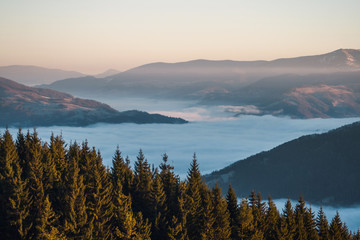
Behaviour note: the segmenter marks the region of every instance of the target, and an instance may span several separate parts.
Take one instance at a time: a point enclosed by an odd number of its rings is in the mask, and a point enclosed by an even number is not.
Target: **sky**
[[[78,71],[88,74],[95,74],[111,68],[123,71],[133,67],[152,62],[175,62],[199,59],[222,60],[226,59],[237,60],[270,60],[279,58],[321,54],[333,51],[340,48],[360,48],[360,0],[271,0],[223,0],[195,0],[191,1],[165,0],[60,0],[0,0],[0,66],[13,65],[32,65]]]

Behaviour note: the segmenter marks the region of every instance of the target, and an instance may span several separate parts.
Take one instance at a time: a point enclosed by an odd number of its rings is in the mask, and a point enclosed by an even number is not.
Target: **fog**
[[[280,144],[306,134],[321,133],[340,126],[360,120],[359,118],[298,120],[268,116],[245,116],[235,120],[200,122],[193,122],[181,125],[161,124],[146,124],[142,125],[130,124],[98,124],[87,127],[40,127],[36,129],[43,141],[48,141],[52,132],[56,135],[62,134],[67,143],[76,141],[80,143],[87,139],[90,146],[94,146],[99,149],[103,157],[104,164],[110,165],[117,144],[125,157],[127,154],[134,163],[140,147],[150,163],[158,166],[162,159],[162,154],[167,153],[170,161],[175,167],[175,172],[182,177],[186,176],[194,151],[197,155],[202,173],[205,174],[224,167],[232,163],[262,151],[268,150]],[[10,128],[11,132],[15,135],[18,129]]]

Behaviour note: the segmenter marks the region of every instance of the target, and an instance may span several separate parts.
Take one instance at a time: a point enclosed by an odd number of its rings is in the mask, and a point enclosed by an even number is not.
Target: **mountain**
[[[145,94],[156,96],[174,96],[180,95],[183,97],[193,97],[197,95],[199,91],[214,87],[223,88],[230,90],[234,87],[242,87],[264,78],[287,74],[298,74],[302,75],[318,73],[328,73],[350,71],[360,71],[360,50],[346,49],[340,49],[329,53],[320,55],[281,59],[270,61],[233,61],[229,60],[221,61],[199,60],[175,63],[152,63],[141,66],[107,77],[103,85],[103,90],[111,93],[132,91],[132,94],[140,95]],[[69,91],[73,90],[71,82],[69,80],[67,87]],[[47,87],[56,89],[56,86],[50,85]]]
[[[76,98],[71,95],[64,93],[48,89],[36,88],[29,87],[4,78],[0,78],[0,125],[4,126],[6,125],[20,127],[47,126],[55,125],[68,126],[84,126],[101,122],[104,123],[121,123],[125,122],[138,123],[187,123],[183,119],[167,117],[157,114],[151,114],[135,110],[120,112],[103,103],[91,100]]]
[[[270,61],[219,61],[199,60],[177,63],[153,63],[137,67],[121,73],[107,77],[96,79],[92,77],[66,79],[43,86],[45,87],[70,93],[82,97],[97,96],[100,100],[102,96],[117,98],[130,96],[134,97],[185,100],[191,100],[200,105],[229,105],[255,109],[257,114],[261,115],[268,114],[289,116],[295,118],[318,118],[360,116],[360,50],[346,49],[340,49],[326,54],[274,60]],[[243,111],[238,114],[247,114]]]
[[[109,69],[104,72],[96,75],[94,75],[94,77],[99,78],[104,78],[110,76],[115,75],[120,73],[120,71],[113,69]]]
[[[289,74],[266,78],[258,81],[242,88],[233,90],[227,93],[223,93],[215,92],[207,94],[202,100],[201,104],[232,105],[248,105],[256,107],[258,116],[267,114],[284,116],[289,116],[293,118],[319,118],[342,117],[351,117],[360,116],[360,71],[352,71],[350,72],[343,72],[301,75]]]
[[[69,78],[73,78],[82,77],[86,75],[84,74],[73,71],[66,71],[58,69],[52,69],[35,66],[19,65],[14,65],[10,66],[0,66],[0,77],[14,80],[20,83],[32,86],[42,84],[48,84],[58,80]]]
[[[360,121],[322,134],[315,134],[301,137],[283,144],[271,150],[254,155],[244,160],[238,161],[223,169],[204,176],[208,185],[212,186],[216,183],[225,188],[231,183],[239,196],[245,196],[252,190],[260,191],[263,196],[267,196],[271,193],[272,198],[285,198],[298,199],[300,192],[307,201],[315,203],[339,205],[360,204],[360,187],[358,183],[360,182],[360,163],[359,159],[360,153]]]

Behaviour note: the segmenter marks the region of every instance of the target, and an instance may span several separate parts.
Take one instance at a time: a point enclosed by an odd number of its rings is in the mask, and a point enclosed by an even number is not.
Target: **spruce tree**
[[[31,224],[28,220],[29,218],[29,211],[31,200],[27,187],[27,182],[22,179],[22,170],[20,166],[20,162],[15,145],[10,133],[7,128],[0,140],[0,212],[0,233],[4,238],[15,239],[23,239],[28,238],[28,234]]]
[[[316,228],[316,226],[315,215],[310,206],[310,208],[308,209],[306,209],[304,220],[304,223],[307,235],[307,238],[312,240],[318,240],[319,238]]]
[[[258,238],[262,238],[260,237],[263,236],[265,228],[265,204],[262,200],[262,197],[260,193],[258,193],[256,194],[253,190],[250,196],[250,203],[252,211],[254,221],[255,233],[254,233]]]
[[[288,228],[286,219],[284,215],[282,214],[279,219],[278,223],[277,232],[277,239],[280,240],[285,240],[290,239],[289,236]]]
[[[343,235],[343,230],[342,232],[343,225],[341,221],[340,216],[337,210],[336,214],[332,220],[330,224],[329,231],[330,238],[333,240],[340,240],[345,239]]]
[[[141,212],[138,212],[136,216],[136,222],[137,236],[133,239],[140,240],[151,240],[151,223],[149,223],[148,219],[144,220]]]
[[[283,215],[286,221],[286,223],[288,230],[288,234],[287,239],[294,239],[296,230],[295,217],[294,213],[290,199],[288,199],[285,204],[285,207],[283,211]]]
[[[205,240],[215,240],[215,233],[214,224],[215,220],[214,213],[213,208],[214,210],[212,195],[212,193],[209,188],[205,185],[201,185],[201,192],[200,190],[202,202],[201,200],[200,215],[200,223],[201,227],[200,232],[200,239]]]
[[[117,184],[117,182],[119,179],[122,187],[122,191],[125,195],[129,195],[132,187],[134,177],[130,166],[129,161],[124,161],[118,146],[113,157],[111,171],[111,176],[113,183],[113,184]]]
[[[43,174],[44,172],[42,160],[43,155],[41,143],[36,131],[35,129],[33,133],[30,137],[27,137],[28,144],[29,150],[28,148],[30,159],[29,157],[28,166],[29,186],[30,194],[33,198],[32,204],[30,208],[30,213],[32,225],[31,233],[33,238],[39,238],[40,234],[40,229],[44,227],[43,224],[43,212],[45,208],[45,192],[43,184],[44,182]]]
[[[213,201],[213,213],[214,221],[213,225],[214,233],[214,238],[219,240],[223,239],[224,240],[229,239],[231,234],[230,221],[230,214],[227,207],[227,203],[225,199],[222,197],[221,188],[219,188],[217,184],[213,190],[212,189]]]
[[[132,195],[134,212],[142,212],[144,218],[150,218],[151,213],[150,212],[150,193],[152,181],[152,173],[149,165],[141,149],[135,163],[134,168],[134,176],[133,189],[131,195]]]
[[[85,187],[83,181],[83,176],[80,175],[79,160],[80,159],[79,154],[80,150],[76,142],[70,146],[68,157],[68,168],[66,172],[64,172],[65,176],[65,183],[66,188],[64,188],[65,195],[64,200],[64,207],[65,211],[64,216],[64,228],[66,235],[68,239],[85,239],[92,234],[90,232],[87,225],[88,221],[88,217],[86,211],[86,204]]]
[[[188,239],[184,226],[181,221],[180,221],[174,216],[173,215],[172,219],[169,224],[168,229],[168,234],[167,239],[172,240],[186,240]]]
[[[137,223],[131,207],[131,197],[125,195],[122,191],[122,186],[119,178],[114,185],[113,190],[114,213],[112,223],[111,221],[115,239],[130,240],[139,238],[140,236],[137,230]]]
[[[47,240],[59,240],[66,239],[64,235],[58,230],[57,217],[51,206],[51,204],[47,195],[43,203],[43,210],[40,214],[40,219],[39,224],[35,225],[38,233],[36,239]]]
[[[268,205],[265,220],[265,229],[264,234],[265,232],[266,239],[271,240],[276,240],[277,238],[278,229],[277,229],[279,218],[279,213],[277,210],[276,206],[271,197],[270,195],[268,199]]]
[[[302,196],[303,195],[301,195],[295,209],[295,218],[296,226],[295,235],[294,239],[299,240],[303,240],[307,239],[307,234],[304,221],[306,209],[305,206],[305,202]]]
[[[51,190],[46,187],[46,191],[49,195],[51,201],[53,205],[54,211],[58,214],[62,212],[64,200],[64,195],[60,193],[62,193],[66,187],[66,172],[68,165],[67,156],[68,154],[66,148],[65,142],[61,136],[55,136],[52,134],[50,139],[50,143],[49,147],[50,155],[51,160],[47,160],[47,164],[52,170],[50,171],[53,179],[52,181],[53,189]],[[63,216],[60,216],[61,221]]]
[[[173,216],[178,217],[179,208],[178,204],[178,200],[179,192],[178,194],[180,178],[175,175],[173,171],[174,167],[169,164],[168,163],[168,157],[165,153],[163,156],[163,162],[159,165],[160,171],[160,176],[164,191],[166,196],[166,200],[165,202],[167,210],[166,215],[167,222],[171,222],[173,220]]]
[[[202,211],[202,204],[200,192],[202,187],[202,179],[196,157],[196,155],[194,152],[193,160],[190,166],[188,173],[186,184],[186,190],[185,192],[187,196],[187,200],[186,204],[188,213],[187,215],[186,226],[188,233],[189,239],[201,239],[201,230],[203,226],[201,225]]]
[[[96,155],[96,150],[93,148],[91,155],[93,164],[91,168],[89,173],[91,177],[90,179],[89,192],[88,199],[89,197],[88,206],[89,210],[88,217],[90,218],[90,222],[93,228],[92,237],[95,239],[110,239],[112,236],[111,227],[110,225],[113,214],[112,193],[112,187],[110,179],[108,174],[105,168],[102,163],[102,159],[99,151]]]
[[[322,207],[320,207],[316,221],[317,228],[320,240],[325,240],[329,239],[330,235],[329,234],[329,227],[327,219],[324,212],[323,211]]]
[[[241,234],[239,226],[240,224],[240,213],[236,194],[231,184],[230,183],[228,190],[228,192],[226,198],[227,202],[227,206],[230,216],[231,237],[231,239],[240,239]]]
[[[164,191],[161,179],[157,171],[156,170],[154,179],[151,186],[150,196],[151,208],[151,213],[150,218],[152,225],[152,233],[151,238],[154,239],[165,239],[167,236],[167,226],[166,215],[165,215],[167,211],[166,202],[166,195]]]
[[[240,239],[249,239],[253,236],[256,231],[254,224],[254,215],[253,217],[251,206],[249,206],[248,200],[244,198],[241,201],[239,209],[239,218],[240,226],[239,224],[240,235]]]

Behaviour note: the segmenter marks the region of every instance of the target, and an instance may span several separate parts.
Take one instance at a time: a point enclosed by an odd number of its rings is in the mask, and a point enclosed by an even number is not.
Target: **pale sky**
[[[11,65],[32,65],[78,71],[89,74],[94,74],[113,68],[121,71],[151,62],[176,62],[198,59],[221,60],[227,59],[236,60],[270,60],[279,58],[321,54],[341,48],[351,48],[360,49],[360,0],[354,0],[195,0],[189,1],[181,0],[29,0],[0,0],[0,66]]]

